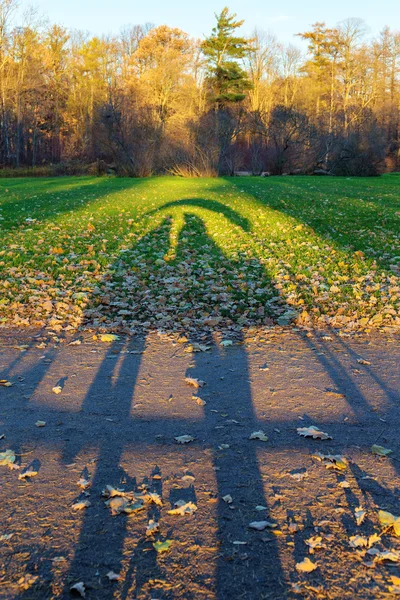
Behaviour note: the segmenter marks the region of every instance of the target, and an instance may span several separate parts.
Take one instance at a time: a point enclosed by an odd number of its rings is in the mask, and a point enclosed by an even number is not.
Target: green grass
[[[270,324],[272,318],[282,324],[293,322],[343,328],[398,327],[400,323],[400,176],[390,175],[379,178],[360,179],[300,177],[201,179],[187,180],[169,177],[142,179],[87,178],[17,179],[0,180],[0,287],[0,319],[7,325],[48,325],[58,329],[78,326],[83,320],[91,325],[114,329],[142,327],[193,332],[197,329],[238,328],[256,324]]]

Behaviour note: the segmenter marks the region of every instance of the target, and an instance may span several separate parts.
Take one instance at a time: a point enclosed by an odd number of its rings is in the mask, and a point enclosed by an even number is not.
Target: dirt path
[[[84,336],[79,346],[55,341],[47,334],[1,334],[0,377],[14,385],[0,388],[0,450],[13,449],[20,470],[1,466],[1,550],[0,597],[36,600],[70,597],[70,586],[83,581],[88,599],[204,599],[363,598],[393,597],[391,575],[400,576],[399,562],[373,562],[375,556],[350,546],[350,536],[379,534],[378,509],[400,515],[399,338],[365,337],[356,339],[273,332],[262,337],[247,337],[230,347],[215,346],[209,351],[192,353],[188,347],[153,334],[143,341],[122,339],[108,344]],[[101,495],[107,485],[141,494],[144,489],[162,496],[163,506],[147,501],[140,512],[112,516]],[[344,472],[328,468],[312,454],[316,453],[343,455],[350,461]],[[317,425],[333,439],[315,440],[298,435],[296,428]],[[180,499],[198,506],[195,513],[182,516],[167,514]],[[400,541],[388,531],[373,548],[400,551]],[[307,557],[318,566],[311,574],[298,572],[295,565]],[[379,458],[370,451],[374,442],[394,451],[389,457]],[[153,541],[173,540],[168,552],[156,553]],[[310,554],[305,541],[318,536],[323,547]],[[258,532],[248,527],[254,520],[277,524]],[[203,380],[206,385],[197,390],[184,382],[187,376]],[[159,533],[145,536],[150,518],[159,523]],[[29,464],[38,474],[32,478],[18,479]],[[91,482],[86,497],[77,484],[81,477]],[[74,512],[73,503],[89,499],[90,507]],[[354,512],[361,506],[367,515],[359,527]],[[186,434],[195,440],[181,446],[173,438]],[[248,439],[252,433],[262,430],[269,441]],[[108,581],[108,571],[121,575],[119,581]],[[62,389],[58,395],[51,390],[59,384]]]

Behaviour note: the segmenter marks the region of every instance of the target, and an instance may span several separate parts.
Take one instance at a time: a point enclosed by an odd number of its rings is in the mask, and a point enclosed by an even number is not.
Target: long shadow
[[[179,200],[168,202],[157,208],[145,214],[145,216],[150,216],[157,213],[167,211],[172,208],[189,208],[194,207],[208,210],[218,214],[222,214],[233,224],[241,227],[245,232],[249,233],[251,230],[251,225],[248,219],[225,204],[212,199],[196,198],[184,198]]]
[[[212,449],[218,492],[217,520],[220,549],[216,561],[214,592],[217,599],[268,597],[276,592],[283,599],[287,594],[275,539],[270,539],[267,548],[258,533],[249,531],[248,524],[255,519],[253,508],[256,504],[267,506],[257,454],[258,441],[248,441],[249,433],[258,426],[252,403],[247,356],[243,346],[233,353],[219,353],[220,369],[225,375],[225,383],[220,379],[210,381],[206,356],[196,356],[194,369],[189,373],[208,382],[208,394],[214,401],[205,407],[204,420],[197,425],[198,433]],[[107,484],[132,489],[136,482],[128,480],[120,465],[124,450],[128,445],[132,449],[136,443],[143,448],[145,433],[140,431],[131,416],[131,404],[140,366],[140,358],[136,355],[134,365],[130,353],[119,358],[121,365],[116,369],[114,354],[121,346],[110,347],[84,400],[81,414],[88,431],[85,437],[65,448],[64,461],[70,463],[86,446],[99,448],[91,489],[92,506],[84,513],[79,539],[68,577],[68,584],[82,580],[94,580],[97,564],[118,573],[122,567],[125,540],[128,534],[126,517],[111,517],[99,496]],[[236,269],[237,265],[221,252],[208,236],[203,221],[194,215],[184,215],[185,225],[179,237],[175,259],[172,266],[178,269],[183,261],[201,259],[203,248],[215,255],[228,272]],[[157,578],[160,568],[154,552],[146,539],[142,538],[138,543],[124,586],[123,599],[139,596],[144,585]],[[106,414],[113,418],[114,411],[121,425],[113,437],[105,436],[96,422],[96,416]],[[234,429],[218,429],[221,417],[211,410],[214,405],[221,413],[227,412],[245,427]],[[237,550],[233,542],[244,537],[250,540],[251,556]],[[158,249],[165,251],[168,240],[168,225],[164,224]],[[227,453],[220,449],[227,435],[234,438],[233,452]],[[236,509],[234,513],[221,498],[228,493],[233,493]],[[155,406],[153,422],[167,432],[170,426],[158,418]],[[186,246],[188,231],[196,235],[196,248]],[[101,590],[99,597],[115,597],[110,586]],[[185,598],[195,600],[189,585]],[[146,236],[145,247],[152,235],[159,235],[157,231]],[[186,427],[191,419],[189,415],[181,427]],[[180,422],[175,420],[173,427],[176,432]],[[143,349],[146,342],[141,340],[139,350]]]
[[[91,485],[91,499],[92,505],[85,513],[82,521],[79,539],[74,554],[74,558],[69,571],[68,582],[64,594],[68,595],[70,582],[86,581],[89,585],[96,581],[96,572],[99,565],[118,574],[121,569],[124,541],[127,534],[127,520],[123,518],[118,519],[110,515],[101,498],[102,491],[109,485],[115,488],[123,488],[129,491],[136,488],[136,481],[130,479],[120,464],[126,445],[135,443],[134,427],[130,436],[125,423],[130,421],[131,403],[140,366],[140,356],[125,354],[121,356],[120,351],[133,349],[129,345],[124,348],[117,344],[112,344],[105,356],[83,402],[81,413],[82,420],[88,425],[83,438],[73,441],[65,447],[63,458],[66,463],[73,461],[86,446],[99,447],[93,475],[91,466],[88,467]],[[117,426],[107,436],[96,421],[96,416],[108,414],[117,420]],[[133,347],[140,353],[143,349],[146,341],[142,340]],[[116,375],[118,356],[122,362]],[[114,597],[109,583],[108,597]],[[124,380],[124,385],[118,385],[118,380]],[[106,571],[99,575],[105,577]],[[111,382],[116,376],[116,383]]]

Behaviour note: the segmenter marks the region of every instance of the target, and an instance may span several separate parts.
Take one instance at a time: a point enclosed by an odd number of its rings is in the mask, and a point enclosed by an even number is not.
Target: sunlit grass
[[[197,320],[223,316],[219,325],[266,323],[270,315],[284,324],[289,321],[328,323],[342,327],[397,326],[399,314],[400,211],[399,176],[387,176],[376,179],[322,179],[307,177],[205,179],[185,180],[169,177],[136,180],[83,178],[7,180],[0,182],[1,249],[0,253],[2,322],[32,324],[46,322],[59,327],[79,324],[85,312],[96,325],[126,326],[146,323],[146,327],[191,327]]]

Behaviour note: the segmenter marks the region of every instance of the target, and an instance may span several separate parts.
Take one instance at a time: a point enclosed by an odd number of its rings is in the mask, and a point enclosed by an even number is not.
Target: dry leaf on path
[[[110,582],[111,581],[118,581],[121,579],[121,575],[116,573],[112,571],[109,571],[106,575]]]
[[[354,513],[356,520],[357,525],[360,526],[363,522],[365,518],[366,514],[366,512],[360,505],[355,511]]]
[[[372,453],[379,456],[384,457],[390,455],[393,451],[382,446],[374,444],[371,448]]]
[[[193,441],[196,439],[192,436],[188,435],[181,435],[183,436],[178,436],[174,438],[178,444],[185,444]]]
[[[5,450],[7,451],[1,452],[0,453],[0,466],[8,466],[14,463],[16,459],[16,457],[14,451],[10,449]]]
[[[56,386],[52,388],[53,393],[57,394],[57,395],[61,393],[62,391],[62,387],[59,385]]]
[[[380,540],[381,542],[381,537],[376,534],[372,534],[369,538],[359,535],[351,536],[349,539],[349,543],[351,547],[355,548],[362,547],[366,547],[371,548],[374,544],[379,542]]]
[[[374,562],[381,562],[387,560],[393,562],[400,562],[400,552],[396,551],[381,551],[375,548],[372,548],[368,550],[367,551],[368,554],[374,556]]]
[[[10,381],[4,380],[0,380],[0,387],[11,387],[13,385]]]
[[[83,598],[87,597],[86,596],[85,584],[83,582],[79,582],[70,587],[70,592],[76,595],[80,595]]]
[[[313,571],[318,568],[316,564],[311,561],[308,557],[305,557],[303,561],[296,564],[296,570],[300,572],[308,573]]]
[[[204,387],[205,383],[204,381],[196,379],[197,378],[187,377],[185,379],[185,383],[197,389],[200,388]]]
[[[383,510],[379,510],[378,515],[379,521],[382,527],[387,528],[393,528],[394,532],[397,537],[400,537],[400,517],[396,517],[391,513]]]
[[[38,473],[31,465],[27,470],[23,472],[18,475],[18,479],[21,480],[29,478],[31,478],[37,475]]]
[[[249,438],[251,440],[260,440],[265,442],[268,441],[268,438],[263,431],[259,430],[261,431],[256,431],[252,433],[251,434]]]
[[[300,436],[307,437],[311,437],[314,439],[319,439],[324,440],[331,439],[333,438],[326,433],[321,431],[318,427],[314,426],[310,426],[308,427],[297,428],[297,432]]]
[[[305,543],[309,548],[309,554],[313,554],[316,549],[319,549],[326,548],[325,544],[322,543],[322,537],[320,536],[314,536],[305,541]]]
[[[333,469],[341,471],[346,469],[348,465],[347,459],[342,455],[335,455],[327,454],[329,455],[324,455],[318,452],[313,455],[313,457],[320,461],[324,463],[327,469]]]
[[[222,499],[222,500],[228,504],[231,504],[233,501],[232,496],[228,494],[228,495],[223,496]]]
[[[39,428],[45,427],[47,422],[38,420],[37,422],[36,420],[35,426]]]
[[[170,540],[165,540],[164,542],[158,541],[153,543],[153,546],[158,553],[163,553],[169,551],[174,541]]]
[[[100,336],[100,341],[103,342],[110,343],[116,341],[120,339],[118,335],[112,334],[104,334]]]
[[[249,524],[249,528],[259,531],[263,531],[267,528],[269,528],[273,529],[277,527],[277,524],[267,521],[254,521]]]
[[[181,500],[174,503],[177,508],[168,511],[169,516],[170,515],[181,515],[179,516],[192,515],[197,509],[197,505],[191,502],[186,502],[182,500]]]
[[[88,500],[83,500],[85,501],[80,501],[73,504],[72,506],[72,510],[77,511],[79,511],[89,507],[90,505],[91,507],[91,502]]]
[[[159,523],[151,519],[148,524],[146,530],[146,536],[150,536],[154,534],[159,531]]]

